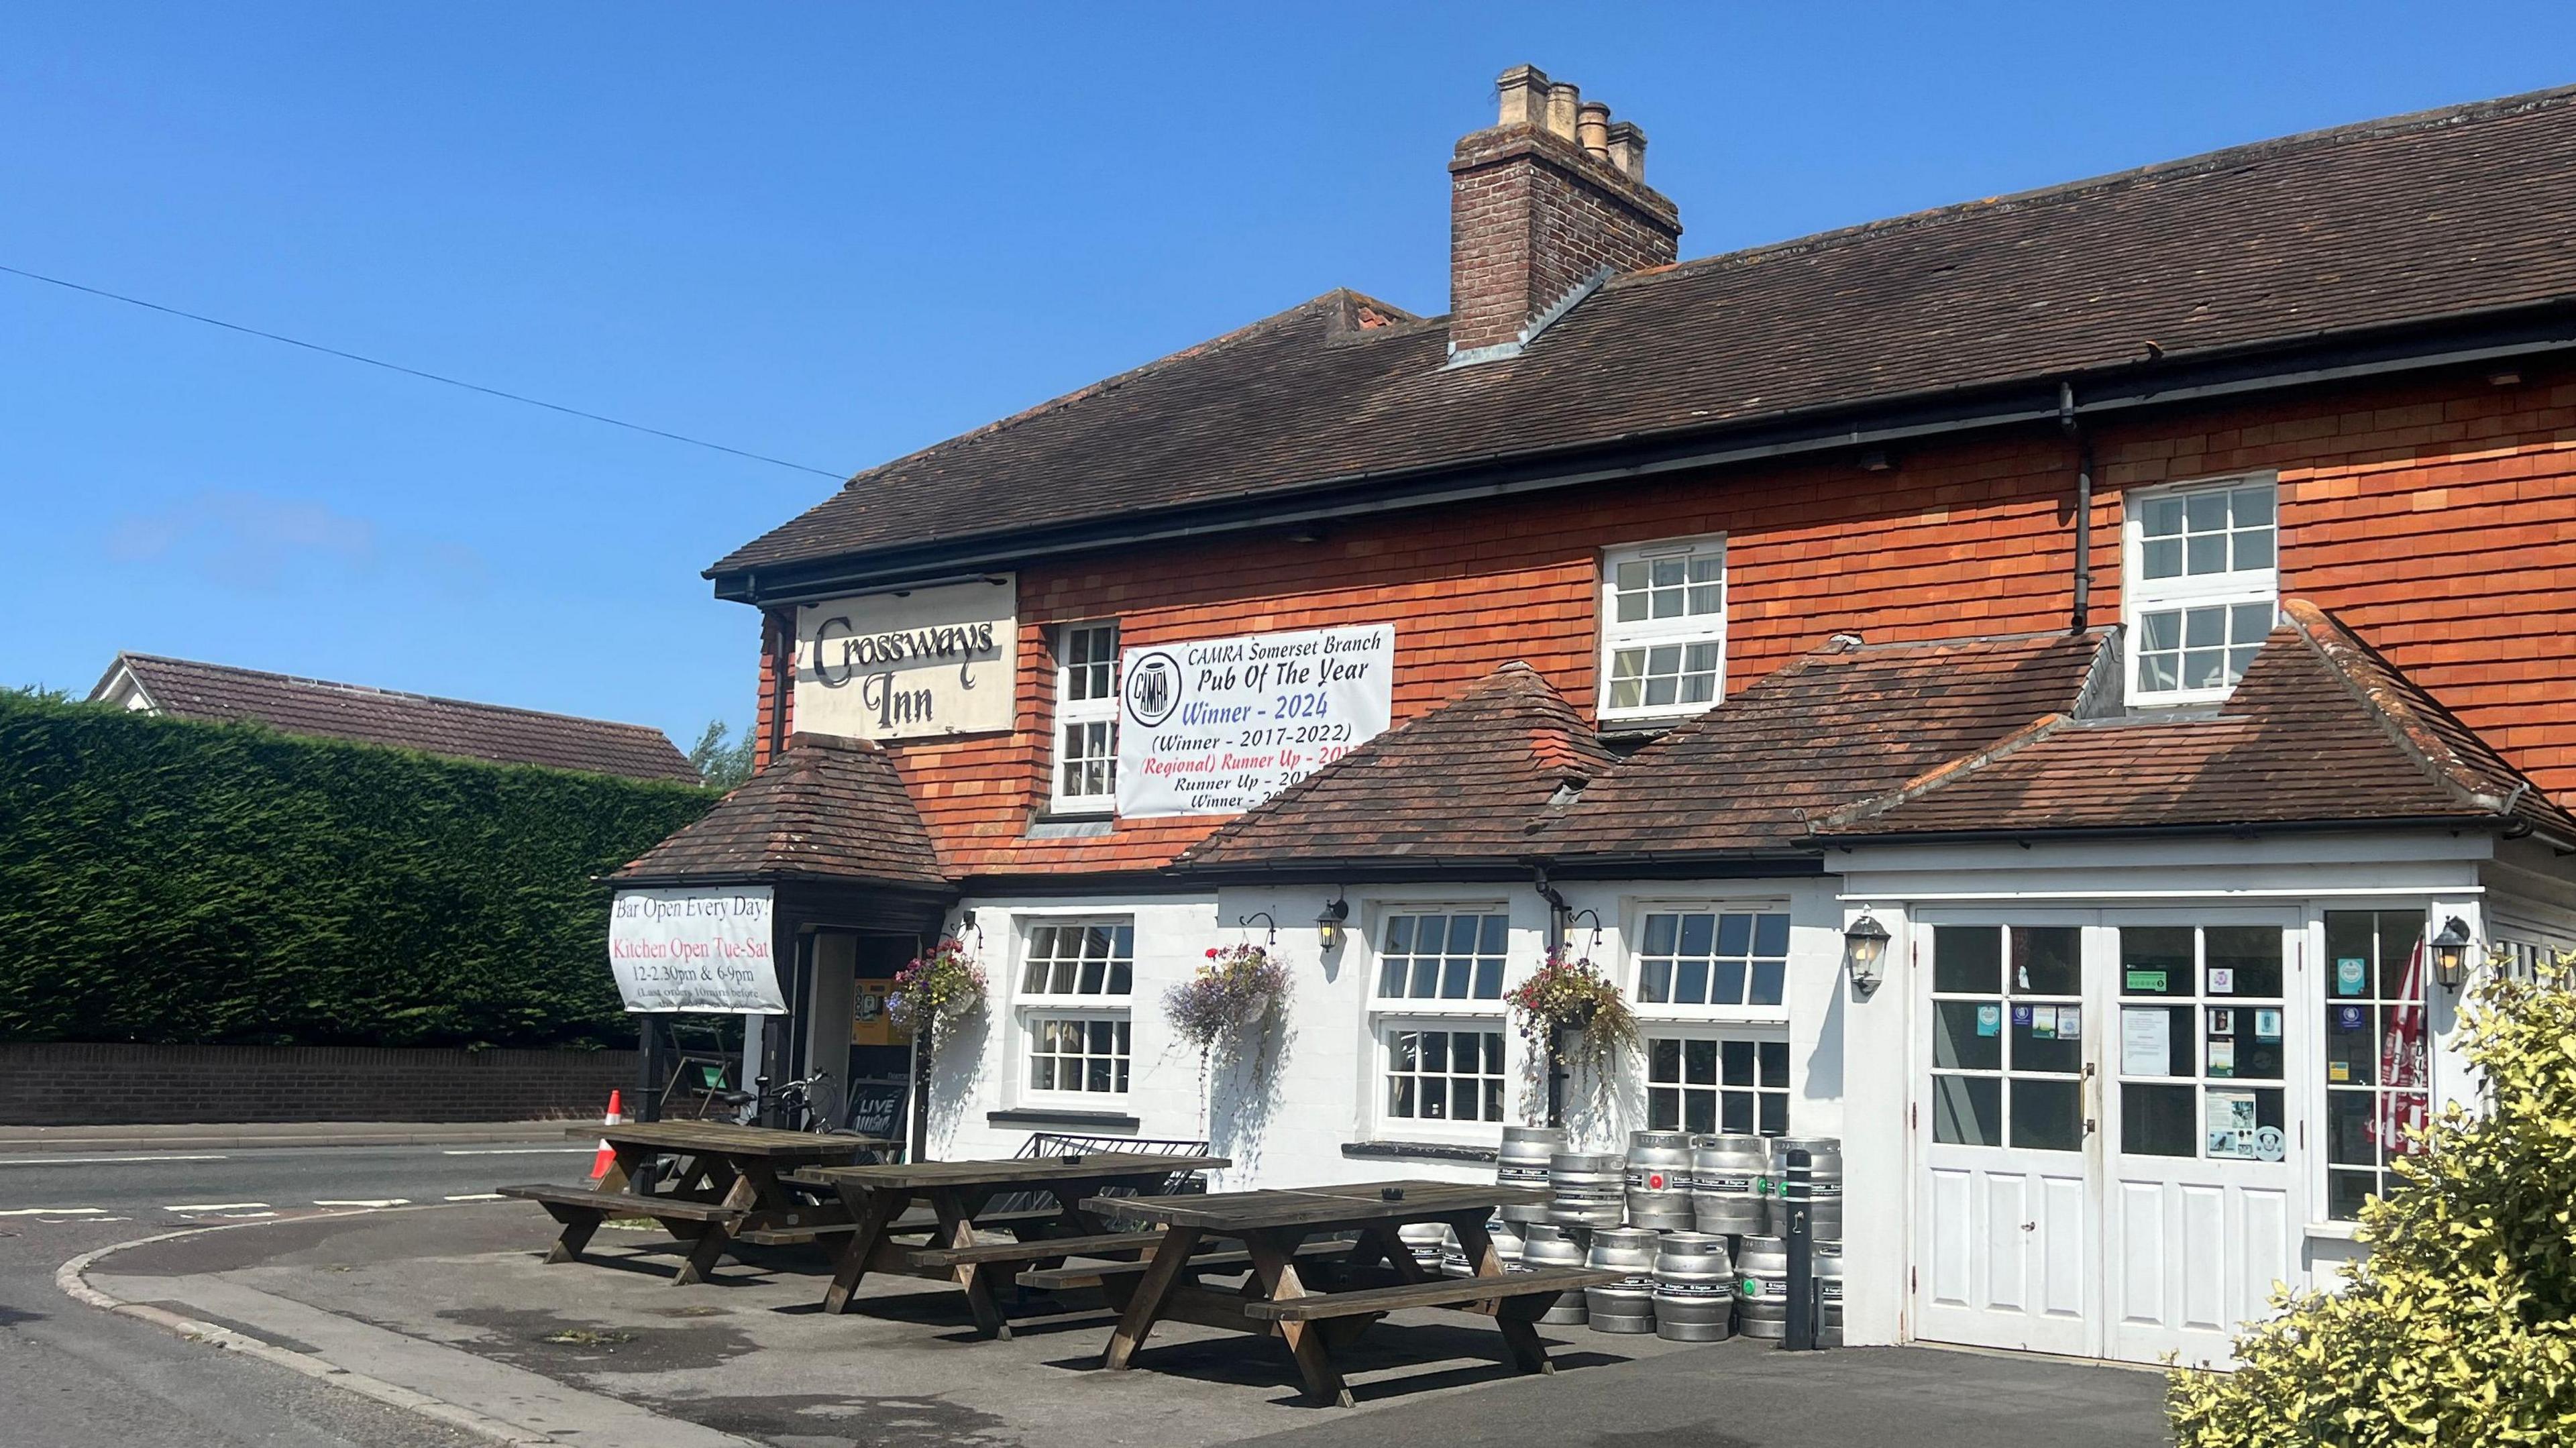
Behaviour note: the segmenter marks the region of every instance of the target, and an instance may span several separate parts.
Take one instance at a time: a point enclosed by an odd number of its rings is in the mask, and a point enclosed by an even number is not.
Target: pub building
[[[1431,317],[1341,290],[856,477],[708,570],[717,594],[759,610],[759,775],[620,875],[621,898],[751,911],[765,990],[753,1069],[892,1076],[912,1059],[882,1017],[900,963],[952,936],[988,976],[984,1001],[935,1042],[915,1120],[933,1157],[1011,1155],[1035,1132],[1207,1141],[1236,1162],[1219,1187],[1489,1174],[1504,1125],[1545,1120],[1551,1085],[1504,998],[1559,946],[1615,981],[1640,1026],[1602,1078],[1555,1083],[1573,1140],[1615,1152],[1634,1128],[1838,1137],[1844,1154],[1848,1341],[1943,1341],[2135,1361],[2216,1361],[2276,1284],[2330,1285],[2412,1121],[2475,1094],[2456,1037],[2462,993],[2576,934],[2576,92],[2549,92],[2330,130],[1685,263],[1677,205],[1646,182],[1644,132],[1529,67],[1501,76],[1497,122],[1455,145],[1450,311]],[[1178,1037],[1164,997],[1223,948],[1247,943],[1287,964],[1289,991],[1261,1031],[1205,1060]]]

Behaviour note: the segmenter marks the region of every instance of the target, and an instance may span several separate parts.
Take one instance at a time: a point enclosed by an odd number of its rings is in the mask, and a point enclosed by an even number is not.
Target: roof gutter
[[[2083,827],[1993,828],[1848,834],[1818,834],[1818,844],[1844,854],[1860,847],[1978,842],[2030,844],[2037,841],[2229,836],[2253,838],[2268,834],[2299,834],[2427,829],[2465,830],[2472,829],[2501,829],[2513,822],[2492,814],[2387,817],[2378,819],[2324,819]]]
[[[2363,336],[2322,333],[2253,351],[2164,355],[2155,360],[2043,375],[2016,384],[1891,398],[1865,406],[1773,415],[1702,428],[1641,433],[1560,448],[1493,454],[1429,468],[1357,472],[1286,490],[1247,493],[1201,504],[800,562],[706,571],[719,598],[776,605],[912,584],[973,569],[1007,567],[1045,557],[1507,496],[2037,423],[2071,427],[2080,419],[2408,372],[2482,364],[2576,348],[2576,307],[2557,302],[2542,308],[2461,312]]]

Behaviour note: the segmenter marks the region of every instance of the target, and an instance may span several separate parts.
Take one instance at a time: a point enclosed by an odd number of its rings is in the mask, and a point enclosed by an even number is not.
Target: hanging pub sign
[[[1333,761],[1389,727],[1395,631],[1391,623],[1340,629],[1254,635],[1132,648],[1122,652],[1117,782],[1117,811],[1125,817],[1240,813]]]
[[[613,898],[609,938],[610,962],[627,1011],[786,1014],[772,951],[772,890],[765,886],[627,889]]]
[[[886,741],[1010,729],[1014,722],[1014,651],[1017,642],[1015,576],[839,599],[798,608],[793,718],[798,731]]]

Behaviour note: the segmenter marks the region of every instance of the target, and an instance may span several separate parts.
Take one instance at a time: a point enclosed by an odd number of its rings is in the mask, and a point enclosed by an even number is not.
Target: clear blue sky
[[[1027,6],[277,5],[10,4],[0,21],[0,262],[845,473],[1346,284],[1427,313],[1446,308],[1445,158],[1456,136],[1491,121],[1491,78],[1531,61],[1647,130],[1651,180],[1681,205],[1686,257],[2363,118],[2576,81],[2576,5],[1774,5]],[[0,506],[11,565],[0,582],[0,681],[86,690],[120,647],[655,724],[686,743],[709,718],[749,719],[757,626],[750,610],[713,601],[700,569],[830,491],[833,481],[621,432],[0,276]]]

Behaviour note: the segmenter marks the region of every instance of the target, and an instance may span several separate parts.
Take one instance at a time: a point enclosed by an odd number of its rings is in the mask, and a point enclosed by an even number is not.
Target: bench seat
[[[847,1234],[856,1231],[858,1223],[846,1219],[809,1225],[753,1228],[737,1233],[739,1240],[765,1246],[802,1245],[821,1237]],[[1010,1230],[1025,1226],[1041,1226],[1061,1222],[1063,1214],[1060,1208],[989,1214],[974,1219],[977,1227]],[[889,1228],[890,1233],[909,1234],[932,1231],[939,1225],[932,1209],[916,1206],[899,1215]]]
[[[500,1196],[534,1201],[552,1208],[561,1207],[599,1212],[609,1218],[635,1217],[708,1223],[730,1223],[746,1215],[742,1209],[681,1199],[602,1191],[586,1187],[569,1187],[546,1184],[523,1184],[496,1188]]]
[[[1407,1308],[1460,1307],[1543,1293],[1552,1298],[1564,1292],[1609,1284],[1627,1277],[1625,1269],[1569,1267],[1491,1277],[1453,1278],[1244,1304],[1244,1316],[1260,1321],[1299,1322],[1385,1313]]]
[[[1162,1240],[1162,1232],[1142,1232],[1054,1238],[1034,1237],[1023,1241],[979,1243],[970,1246],[921,1248],[908,1254],[909,1264],[917,1268],[940,1268],[1065,1257],[1093,1257],[1119,1252],[1148,1251]]]
[[[1046,1291],[1102,1285],[1104,1279],[1142,1275],[1151,1265],[1150,1259],[1131,1261],[1097,1261],[1021,1272],[1014,1280],[1020,1286]],[[1251,1253],[1239,1249],[1195,1253],[1187,1264],[1189,1271],[1242,1271],[1252,1267]],[[1349,1241],[1326,1240],[1301,1244],[1293,1255],[1300,1263],[1336,1259],[1349,1255],[1357,1245]],[[1141,1234],[1159,1240],[1162,1234]]]

